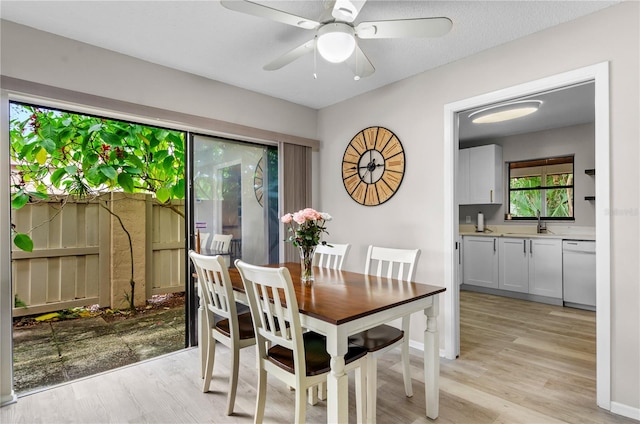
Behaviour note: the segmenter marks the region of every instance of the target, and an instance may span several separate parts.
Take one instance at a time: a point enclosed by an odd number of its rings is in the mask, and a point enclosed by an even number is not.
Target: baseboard
[[[631,407],[627,405],[612,401],[610,405],[611,407],[610,412],[619,415],[635,420],[640,421],[640,408]]]
[[[460,290],[463,290],[493,295],[518,299],[525,300],[559,306],[563,306],[563,299],[531,294],[499,289],[465,284],[461,284]]]
[[[424,344],[420,342],[413,340],[409,340],[409,343],[410,349],[414,349],[420,352],[421,356],[424,351]],[[445,350],[441,347],[439,350],[439,356],[441,357],[445,357]]]

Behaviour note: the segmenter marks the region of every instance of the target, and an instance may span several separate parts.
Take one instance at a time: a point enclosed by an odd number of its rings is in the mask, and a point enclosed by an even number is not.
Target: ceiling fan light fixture
[[[502,122],[523,117],[536,112],[542,103],[540,100],[522,100],[491,106],[474,112],[468,115],[473,123],[477,124]]]
[[[321,56],[326,60],[332,63],[341,63],[348,59],[354,52],[356,43],[354,36],[354,29],[349,25],[342,23],[334,23],[324,25],[318,30],[317,49]]]

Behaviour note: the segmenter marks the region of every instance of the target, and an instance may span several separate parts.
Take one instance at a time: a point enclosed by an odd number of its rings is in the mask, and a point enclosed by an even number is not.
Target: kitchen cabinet
[[[562,243],[561,239],[539,238],[506,238],[500,238],[500,260],[499,289],[555,298],[562,298],[562,280],[563,276],[562,263]]]
[[[498,237],[474,236],[465,236],[463,239],[463,283],[467,285],[471,285],[497,289],[499,282],[498,274],[499,266],[498,260],[499,256],[498,249]]]
[[[463,283],[463,262],[462,264],[463,258],[463,236],[457,236],[455,244],[455,248],[457,257],[456,258],[456,265],[454,268],[455,275],[454,276],[455,284],[458,286]]]
[[[458,203],[462,205],[469,204],[501,204],[503,197],[502,186],[503,188],[503,175],[502,146],[493,144],[458,150],[458,176],[457,187]]]
[[[551,297],[561,299],[563,295],[562,286],[562,239],[539,238],[529,240],[529,294]]]
[[[527,239],[517,238],[507,238],[501,237],[499,243],[500,248],[499,253],[500,258],[499,283],[499,289],[525,293],[529,293],[529,256],[527,250]]]

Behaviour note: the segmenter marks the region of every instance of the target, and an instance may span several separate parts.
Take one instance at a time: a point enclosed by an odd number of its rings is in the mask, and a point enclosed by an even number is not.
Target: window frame
[[[556,156],[539,159],[535,159],[521,160],[506,162],[507,168],[507,213],[510,217],[509,220],[516,221],[536,221],[539,217],[522,217],[510,216],[511,212],[511,193],[518,191],[541,191],[541,203],[542,209],[540,219],[546,221],[575,221],[575,155],[571,154]],[[572,189],[571,202],[573,205],[573,216],[569,217],[558,217],[546,216],[546,206],[547,190],[567,189],[568,188]],[[538,187],[519,188],[513,189],[511,186],[512,164],[522,164],[517,168],[534,167],[541,167],[542,171],[540,174],[541,183]],[[549,186],[543,184],[549,174],[546,172],[547,166],[566,164],[571,164],[573,179],[571,185],[565,185]],[[528,164],[528,166],[523,165]]]

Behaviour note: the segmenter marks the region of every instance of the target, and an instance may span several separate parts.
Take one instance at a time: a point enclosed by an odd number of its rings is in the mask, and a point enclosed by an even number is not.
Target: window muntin
[[[539,212],[542,219],[549,220],[574,220],[574,176],[573,155],[543,159],[512,162],[508,163],[509,175],[509,212],[512,219],[536,219]]]

